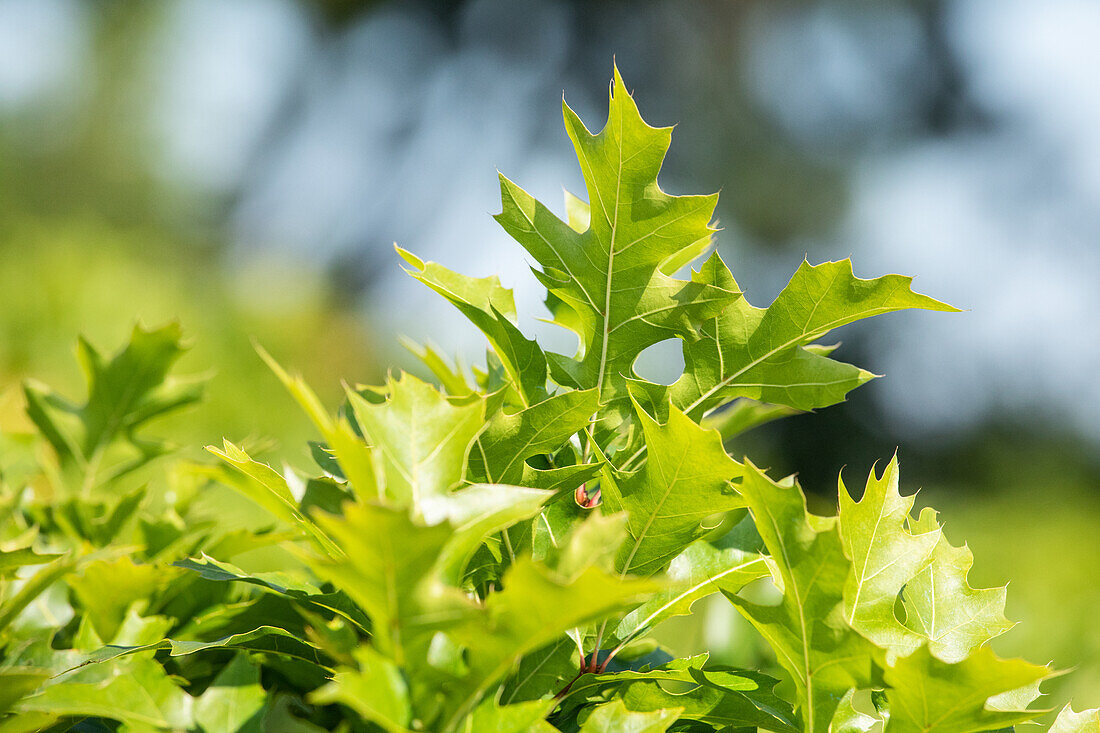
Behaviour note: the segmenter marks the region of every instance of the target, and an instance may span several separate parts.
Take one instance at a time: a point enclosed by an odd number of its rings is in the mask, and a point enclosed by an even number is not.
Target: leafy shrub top
[[[987,642],[1012,626],[1004,616],[1004,590],[969,586],[970,551],[947,543],[933,510],[912,516],[913,497],[900,494],[897,457],[870,475],[857,501],[841,481],[837,516],[810,515],[799,484],[730,458],[723,443],[766,421],[835,404],[875,375],[836,359],[820,340],[845,323],[901,309],[955,310],[913,290],[907,277],[856,278],[849,261],[803,264],[769,308],[752,307],[711,243],[716,196],[668,196],[656,182],[672,131],[644,123],[616,68],[607,124],[593,135],[566,104],[563,117],[585,179],[588,203],[568,194],[564,221],[503,175],[501,224],[534,258],[553,322],[577,334],[576,354],[549,353],[519,330],[513,295],[494,278],[470,278],[399,249],[411,274],[458,308],[483,333],[491,346],[484,369],[459,370],[429,347],[413,347],[440,386],[403,374],[380,386],[348,387],[346,402],[334,416],[298,378],[262,354],[315,425],[317,475],[308,478],[258,462],[246,445],[210,447],[220,464],[181,465],[149,486],[125,491],[125,479],[167,448],[137,433],[150,418],[199,399],[200,382],[167,376],[180,349],[178,326],[135,331],[130,344],[110,360],[81,344],[90,396],[78,407],[38,383],[26,386],[28,411],[50,452],[32,468],[6,477],[2,496],[10,514],[0,534],[0,729],[59,729],[84,718],[117,721],[125,730],[646,731],[768,730],[778,733],[862,731],[958,733],[1005,729],[1046,712],[1032,707],[1050,668],[994,656]],[[645,638],[653,628],[716,592],[728,598],[771,650],[780,676],[714,664],[704,655],[677,659]],[[632,366],[643,349],[671,337],[682,342],[685,371],[671,386],[647,382]],[[1098,730],[1097,713],[1064,710],[1057,731]],[[745,587],[771,582],[778,600],[768,605]]]

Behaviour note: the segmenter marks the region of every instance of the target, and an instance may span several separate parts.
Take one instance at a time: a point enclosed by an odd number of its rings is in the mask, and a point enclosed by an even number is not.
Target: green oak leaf
[[[1097,733],[1100,729],[1100,709],[1083,710],[1082,712],[1075,712],[1068,703],[1060,712],[1048,733]]]
[[[129,556],[110,559],[100,559],[86,564],[67,582],[83,608],[86,619],[92,623],[101,638],[111,640],[115,638],[131,604],[144,602],[171,581],[180,572],[174,568],[145,564],[137,564]]]
[[[970,652],[1013,626],[1004,616],[1005,588],[973,589],[966,578],[974,559],[967,547],[953,548],[944,536],[934,511],[925,509],[917,520],[910,515],[914,497],[902,497],[898,490],[898,466],[896,455],[878,478],[871,472],[862,499],[855,503],[841,480],[839,524],[846,554],[852,562],[853,571],[845,587],[845,619],[855,629],[887,651],[887,661],[898,655],[907,655],[926,642],[934,655],[948,663],[963,660]],[[895,610],[900,595],[903,613],[900,619]]]
[[[567,525],[560,528],[561,536],[553,546],[541,550],[535,557],[550,566],[559,577],[571,583],[593,567],[609,574],[614,572],[614,557],[626,536],[625,517],[622,513],[610,516],[594,513],[585,519],[575,521],[570,532]],[[562,637],[551,643],[524,656],[515,672],[505,684],[501,699],[506,702],[537,698],[558,693],[576,673],[581,653],[576,633],[571,632],[570,638]],[[550,509],[561,506],[577,509],[572,501],[555,503]],[[546,520],[548,512],[544,512],[539,519]]]
[[[536,342],[525,337],[516,325],[516,312],[512,290],[501,287],[498,277],[474,278],[456,273],[434,262],[424,262],[411,253],[398,247],[396,252],[412,266],[405,272],[438,293],[450,302],[483,332],[509,375],[524,406],[531,406],[546,396],[547,365],[545,354]]]
[[[672,560],[666,575],[670,586],[623,618],[615,632],[616,637],[625,640],[631,639],[649,630],[666,619],[680,615],[689,615],[693,604],[698,600],[721,590],[735,594],[750,582],[769,575],[765,559],[759,555],[734,548],[718,549],[704,540],[697,540]]]
[[[511,547],[511,554],[529,553],[534,559],[555,566],[553,559],[572,541],[578,528],[587,525],[586,516],[594,513],[577,505],[573,498],[573,491],[580,483],[571,483],[560,488],[569,490],[558,493],[556,499],[547,503],[543,510],[528,523],[517,524],[509,530],[506,545]],[[597,465],[597,472],[601,469]]]
[[[317,584],[294,573],[283,571],[272,571],[248,573],[230,563],[217,560],[204,554],[200,559],[188,558],[173,563],[174,566],[195,572],[205,579],[216,581],[238,581],[258,586],[282,594],[292,594],[302,597],[322,594]]]
[[[169,377],[172,366],[186,351],[178,322],[160,328],[147,329],[138,324],[133,330],[129,343],[109,361],[85,339],[78,341],[78,356],[87,383],[88,395],[85,404],[79,406],[68,401],[43,384],[29,380],[24,386],[28,416],[57,453],[64,473],[85,493],[144,464],[168,450],[167,443],[137,435],[142,427],[152,419],[197,402],[201,397],[206,377]]]
[[[929,561],[906,585],[902,593],[906,627],[927,640],[930,651],[938,658],[948,662],[960,661],[976,648],[1010,629],[1014,624],[1004,616],[1006,588],[976,589],[969,585],[967,575],[973,564],[973,555],[967,546],[955,547],[941,534]],[[934,509],[925,508],[917,520],[909,520],[912,533],[917,535],[930,532],[939,527]]]
[[[40,693],[24,699],[15,708],[18,713],[46,713],[51,715],[79,717],[94,716],[124,722],[134,730],[147,731],[189,729],[192,724],[191,699],[157,662],[148,657],[137,657],[112,672],[106,679],[95,682],[60,681],[47,687]]]
[[[868,711],[861,710],[856,707],[856,690],[851,688],[840,702],[835,712],[829,728],[829,733],[870,733],[875,730],[880,730],[884,719],[871,705]]]
[[[908,523],[915,496],[901,497],[898,488],[898,463],[896,455],[877,478],[872,469],[860,502],[854,501],[841,479],[839,486],[839,529],[846,556],[851,560],[852,568],[844,589],[845,619],[853,628],[892,654],[908,655],[925,640],[897,618],[894,609],[899,593],[928,563],[942,535],[938,526],[916,534],[909,532]]]
[[[98,664],[151,651],[166,650],[171,657],[179,657],[217,649],[238,649],[269,654],[284,655],[317,667],[324,667],[320,657],[310,644],[285,629],[275,626],[261,626],[245,632],[231,634],[214,640],[204,641],[189,639],[171,639],[163,638],[158,641],[133,645],[113,644],[102,646],[88,654],[80,666]]]
[[[95,555],[87,555],[79,559],[72,555],[62,555],[39,567],[12,594],[6,583],[0,585],[0,589],[3,593],[0,605],[0,643],[4,642],[10,633],[35,629],[39,633],[48,628],[53,628],[59,624],[51,602],[51,589],[59,587],[54,585],[57,581],[77,568],[81,561],[86,562],[94,559]],[[62,606],[67,608],[67,603],[62,602]]]
[[[222,449],[207,445],[208,451],[236,470],[207,471],[208,475],[240,493],[286,524],[299,530],[327,555],[338,558],[342,551],[324,531],[308,518],[301,509],[288,484],[286,477],[267,465],[254,460],[241,448],[226,440]]]
[[[369,630],[370,622],[363,612],[340,591],[323,593],[313,578],[304,578],[306,568],[303,564],[300,572],[274,571],[248,573],[229,563],[216,560],[204,554],[201,559],[189,558],[173,563],[174,566],[193,571],[206,580],[218,582],[239,582],[259,587],[279,596],[289,596],[294,599],[299,611],[307,614],[317,611],[329,612],[338,616],[352,626],[365,631]],[[237,618],[230,608],[223,606],[194,620],[186,628],[207,636],[212,628],[221,633],[218,621]],[[233,609],[244,610],[235,605]]]
[[[716,429],[721,435],[724,443],[754,428],[782,418],[800,414],[798,410],[782,405],[768,404],[745,398],[733,400],[731,404],[706,415],[699,423],[705,427]]]
[[[501,485],[473,485],[457,492],[425,499],[419,518],[403,509],[369,503],[346,504],[343,516],[319,514],[315,519],[342,550],[341,558],[331,560],[322,559],[313,563],[313,570],[345,592],[366,611],[376,631],[375,642],[379,650],[402,666],[417,658],[424,652],[432,634],[461,619],[472,607],[459,588],[466,566],[482,542],[489,536],[537,513],[550,493],[539,490]]]
[[[397,664],[365,644],[359,646],[353,653],[357,668],[340,667],[330,682],[309,696],[309,700],[314,704],[327,704],[340,703],[352,709],[364,719],[376,724],[389,733],[404,733],[409,730],[412,714],[408,687]]]
[[[562,576],[572,579],[593,566],[611,573],[615,570],[615,559],[628,534],[626,527],[627,517],[622,513],[607,515],[600,513],[594,513],[571,524],[568,535],[540,558]],[[561,502],[567,506],[572,502]]]
[[[866,688],[871,680],[871,663],[874,647],[844,622],[844,589],[852,564],[845,556],[835,519],[818,517],[807,513],[805,498],[797,484],[785,487],[772,481],[751,463],[747,463],[740,489],[774,565],[773,575],[784,596],[778,606],[759,605],[734,594],[725,594],[771,645],[779,663],[793,680],[800,719],[808,733],[826,731],[841,700],[851,688]]]
[[[0,580],[7,579],[15,575],[16,571],[21,567],[41,565],[61,557],[60,553],[40,553],[28,546],[6,551],[0,549]]]
[[[650,712],[635,712],[627,708],[621,700],[614,700],[594,708],[580,729],[580,733],[664,733],[672,723],[676,721],[683,709],[676,707],[663,708]]]
[[[466,659],[470,672],[461,682],[461,692],[447,701],[444,731],[451,731],[472,712],[476,706],[526,655],[555,641],[574,628],[605,619],[634,603],[643,600],[660,587],[646,580],[620,578],[593,566],[573,578],[565,578],[544,568],[527,557],[521,557],[507,571],[502,580],[503,590],[490,594],[476,612],[467,615],[448,635],[467,648]]]
[[[523,486],[557,492],[567,489],[571,492],[581,485],[597,477],[601,471],[601,465],[597,463],[583,463],[574,465],[569,465],[548,469],[537,469],[525,464],[523,471],[523,476],[517,483]]]
[[[601,486],[605,512],[626,512],[628,538],[620,548],[617,565],[620,572],[641,575],[653,575],[667,568],[671,560],[705,532],[700,523],[709,516],[746,505],[730,482],[742,475],[743,467],[727,455],[717,432],[701,428],[677,409],[671,407],[667,422],[661,425],[635,404],[635,411],[650,452],[650,461],[636,472],[626,474],[607,466]]]
[[[194,719],[201,728],[209,733],[236,733],[242,731],[257,733],[262,730],[262,717],[266,701],[266,694],[260,683],[260,668],[249,660],[247,654],[239,652],[222,670],[211,685],[194,703]]]
[[[42,687],[53,676],[50,671],[30,667],[17,666],[0,669],[0,715],[6,713],[20,700],[32,694]]]
[[[346,418],[341,417],[333,418],[316,395],[300,376],[288,374],[266,351],[257,345],[258,353],[318,429],[327,443],[326,447],[339,464],[340,474],[353,488],[361,499],[384,497],[378,468],[372,449],[354,430]]]
[[[523,485],[525,477],[531,477],[535,470],[524,462],[533,456],[554,453],[574,435],[587,427],[591,417],[599,408],[599,399],[595,389],[566,391],[513,414],[500,411],[491,417],[483,433],[478,436],[470,453],[469,478],[475,481]]]
[[[892,274],[868,281],[854,276],[850,259],[813,265],[804,261],[784,289],[767,309],[752,307],[742,297],[704,325],[699,338],[684,343],[685,372],[668,390],[674,404],[697,421],[708,411],[734,398],[743,397],[801,410],[811,410],[839,403],[849,391],[875,377],[868,371],[836,361],[811,344],[836,328],[871,316],[911,308],[942,311],[958,310],[910,289],[911,278]],[[740,290],[722,260],[715,257],[708,261],[701,274],[719,287],[735,292]]]
[[[368,440],[377,450],[385,480],[385,494],[400,504],[418,508],[427,497],[445,495],[462,481],[468,452],[474,439],[484,427],[485,404],[480,398],[466,404],[455,404],[430,385],[408,374],[388,383],[388,400],[379,404],[373,404],[354,391],[349,390],[348,397],[356,418]]]
[[[464,730],[475,731],[492,731],[496,733],[529,733],[540,730],[545,724],[544,719],[554,704],[554,700],[533,700],[511,704],[501,705],[491,698],[487,698],[475,710],[468,720]]]
[[[992,707],[991,698],[1036,684],[1052,675],[1050,669],[1020,660],[1002,660],[987,647],[981,647],[959,662],[949,663],[936,658],[925,645],[910,655],[898,659],[884,670],[890,714],[884,733],[970,733],[1006,728],[1032,719],[1049,711],[1001,709]]]
[[[656,669],[626,670],[621,672],[585,675],[575,682],[566,699],[588,698],[609,693],[623,700],[629,709],[637,711],[657,711],[667,708],[681,708],[680,718],[726,729],[745,727],[758,727],[778,733],[799,733],[790,704],[772,692],[778,680],[758,672],[708,664],[708,654],[702,654],[691,657],[676,659]]]
[[[344,551],[340,559],[313,563],[314,572],[348,594],[369,616],[376,631],[373,640],[379,651],[403,666],[410,657],[415,659],[425,651],[431,635],[461,614],[468,604],[457,589],[445,589],[438,579],[437,562],[454,533],[446,522],[428,526],[417,521],[405,510],[367,503],[348,504],[343,516],[319,515],[317,521]]]
[[[48,729],[58,721],[59,715],[43,712],[26,712],[13,716],[9,716],[0,721],[0,733],[40,733]]]
[[[510,704],[528,700],[537,700],[552,696],[559,692],[577,672],[580,654],[576,642],[564,636],[557,640],[528,654],[522,658],[513,675],[503,687],[500,700],[505,704]]]
[[[671,139],[671,128],[653,128],[644,122],[616,67],[611,89],[608,121],[600,133],[591,134],[574,112],[563,102],[565,126],[575,148],[588,193],[591,214],[586,228],[579,232],[501,174],[502,211],[495,219],[540,263],[536,275],[549,291],[548,305],[558,324],[576,331],[581,345],[577,360],[549,354],[552,377],[564,386],[598,389],[603,403],[626,399],[625,377],[631,375],[635,359],[648,346],[670,338],[694,338],[697,323],[716,315],[739,294],[707,282],[678,280],[671,274],[708,248],[714,229],[710,225],[718,196],[670,196],[661,190],[656,179]],[[579,226],[583,216],[574,205],[570,218]]]
[[[464,368],[460,359],[454,366],[431,344],[420,344],[402,335],[399,339],[401,344],[422,362],[436,378],[444,389],[450,396],[459,397],[470,395],[473,391],[467,380]]]
[[[496,484],[475,484],[459,491],[426,501],[424,505],[424,517],[431,525],[445,520],[451,524],[453,534],[441,551],[437,563],[442,580],[452,585],[459,585],[467,564],[478,548],[487,537],[538,514],[543,505],[552,495],[550,491]]]

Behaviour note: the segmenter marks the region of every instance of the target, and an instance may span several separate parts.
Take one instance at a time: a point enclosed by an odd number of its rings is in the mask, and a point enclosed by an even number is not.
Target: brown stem
[[[555,699],[559,700],[565,696],[569,691],[574,683],[588,671],[582,667],[570,682],[555,695]]]
[[[606,667],[606,661],[601,664],[598,659],[599,649],[597,649],[592,652],[590,660],[581,651],[580,662],[580,667],[577,673],[569,682],[565,687],[555,694],[555,699],[560,699],[568,693],[574,683],[585,674],[591,673],[593,674],[602,673]]]

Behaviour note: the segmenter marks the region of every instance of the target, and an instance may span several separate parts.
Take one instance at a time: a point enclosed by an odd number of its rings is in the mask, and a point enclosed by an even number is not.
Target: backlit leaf
[[[854,276],[850,260],[811,265],[803,261],[787,286],[767,309],[752,307],[742,297],[702,327],[700,339],[684,343],[685,374],[668,389],[674,404],[696,420],[714,407],[740,396],[800,410],[811,410],[841,402],[849,391],[875,377],[869,372],[835,360],[808,347],[837,327],[879,314],[911,308],[946,311],[957,309],[910,290],[911,278],[891,274],[869,281]],[[733,291],[740,290],[722,261],[713,257],[701,273],[716,286]]]
[[[1082,712],[1074,712],[1071,706],[1067,704],[1060,712],[1054,723],[1051,727],[1049,733],[1095,733],[1100,730],[1100,709],[1083,710]]]
[[[246,654],[238,653],[218,675],[211,686],[194,702],[194,715],[196,723],[209,733],[234,733],[245,731],[257,733],[262,730],[262,714],[266,699],[265,691],[260,684],[259,668],[249,660]]]
[[[890,712],[885,733],[970,733],[1004,728],[1033,719],[1046,711],[991,709],[990,698],[1031,685],[1052,675],[1048,668],[1017,660],[1001,660],[987,647],[980,648],[961,661],[951,663],[942,661],[933,656],[925,645],[907,657],[900,658],[884,671]]]
[[[913,535],[907,525],[914,498],[901,496],[898,490],[898,463],[895,455],[878,478],[871,472],[860,502],[854,501],[841,480],[839,490],[839,526],[845,553],[852,562],[852,570],[844,589],[846,621],[860,633],[893,653],[909,654],[924,641],[896,617],[894,609],[899,593],[928,563],[942,534],[938,526]]]
[[[621,700],[615,700],[595,708],[581,727],[580,733],[664,733],[679,716],[680,708],[665,708],[651,712],[635,712],[627,708]]]
[[[389,398],[381,404],[372,404],[355,392],[349,391],[348,397],[358,421],[369,441],[378,450],[385,479],[385,494],[400,503],[417,507],[428,497],[443,495],[459,484],[463,478],[467,454],[473,440],[483,428],[484,404],[479,400],[465,404],[454,404],[427,383],[406,374],[389,384]]]
[[[670,617],[690,614],[692,605],[698,600],[721,590],[735,594],[749,583],[769,574],[763,557],[734,548],[719,550],[703,540],[698,540],[673,559],[667,573],[670,586],[625,617],[616,630],[616,636],[621,639],[630,638],[649,629]]]
[[[398,253],[412,266],[406,272],[438,293],[450,302],[483,332],[510,376],[524,405],[529,406],[544,398],[547,375],[546,357],[536,342],[525,337],[515,324],[516,312],[512,291],[502,287],[497,277],[474,278],[456,273],[434,262],[425,262],[401,248],[397,248]]]
[[[661,190],[656,179],[671,139],[671,128],[653,128],[644,122],[617,69],[611,89],[609,117],[602,131],[592,135],[572,110],[563,103],[564,122],[576,152],[588,192],[590,215],[587,227],[581,232],[565,223],[506,177],[500,176],[503,211],[495,218],[538,262],[542,269],[535,273],[550,292],[549,304],[557,322],[577,332],[581,348],[576,360],[560,357],[550,363],[555,379],[566,386],[598,389],[602,401],[625,400],[625,377],[631,375],[635,359],[646,347],[672,337],[693,338],[698,323],[717,314],[739,294],[709,283],[679,280],[671,276],[684,262],[702,254],[714,230],[709,226],[718,196],[670,196]],[[581,223],[580,216],[570,216],[575,227]]]
[[[844,588],[852,566],[845,556],[835,520],[809,515],[800,487],[779,485],[748,463],[740,489],[775,566],[776,580],[784,595],[779,606],[760,605],[733,594],[725,594],[766,639],[776,654],[777,660],[794,682],[798,712],[807,733],[826,731],[841,700],[850,689],[867,687],[871,681],[872,645],[848,626],[844,619]]]
[[[1010,629],[1014,625],[1004,615],[1006,588],[973,589],[966,578],[973,563],[973,556],[968,547],[954,547],[941,535],[929,562],[906,586],[903,593],[906,626],[928,640],[929,648],[935,656],[949,662],[961,660],[973,649]],[[938,525],[935,511],[925,508],[918,520],[910,522],[913,533],[923,533]]]
[[[629,537],[620,549],[617,565],[621,572],[650,576],[665,569],[672,559],[703,534],[702,521],[712,515],[746,505],[730,482],[742,474],[743,467],[726,455],[717,432],[702,429],[674,407],[670,411],[668,421],[662,425],[636,406],[636,412],[650,451],[650,461],[635,473],[621,473],[608,467],[602,488],[605,512],[626,511]]]

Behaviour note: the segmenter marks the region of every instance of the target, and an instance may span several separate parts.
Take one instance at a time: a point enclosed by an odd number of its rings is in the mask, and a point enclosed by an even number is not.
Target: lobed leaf
[[[655,669],[628,670],[611,674],[585,675],[575,682],[566,699],[592,697],[609,693],[621,699],[631,711],[657,711],[669,708],[680,708],[679,718],[684,721],[694,721],[723,729],[747,727],[758,727],[778,733],[799,733],[790,705],[772,691],[778,681],[758,672],[708,664],[708,655],[702,654],[693,657],[677,659]]]
[[[643,382],[635,383],[639,391],[646,393],[647,404],[662,406],[670,402],[696,421],[734,398],[748,398],[804,412],[842,402],[848,392],[875,377],[871,372],[829,358],[831,351],[812,344],[835,328],[879,314],[913,308],[954,312],[955,308],[910,290],[911,278],[892,274],[868,281],[854,276],[850,260],[811,265],[804,260],[786,287],[766,310],[752,306],[740,297],[699,328],[699,338],[684,340],[683,353],[685,368],[680,378],[669,387]],[[716,254],[707,261],[697,277],[732,292],[740,289],[726,266]],[[622,465],[632,465],[644,451],[644,446],[631,454]]]
[[[373,404],[349,389],[348,398],[357,419],[369,441],[379,453],[386,495],[399,504],[419,508],[426,499],[444,495],[462,482],[468,452],[473,441],[483,428],[485,407],[480,398],[467,404],[454,404],[432,387],[410,375],[406,374],[389,384],[389,398],[381,404]]]
[[[847,625],[843,617],[844,589],[851,570],[835,521],[808,514],[804,497],[797,485],[786,487],[777,484],[748,462],[740,489],[774,564],[775,579],[784,594],[778,606],[759,605],[734,594],[725,594],[769,643],[781,665],[793,681],[800,720],[808,733],[827,730],[837,707],[851,688],[867,688],[871,681],[871,663],[874,647]]]
[[[358,668],[339,668],[330,683],[310,695],[311,702],[318,704],[341,703],[351,708],[365,720],[375,723],[389,733],[404,733],[409,730],[412,714],[408,689],[397,665],[367,645],[361,645],[353,652]]]
[[[626,512],[628,538],[619,551],[616,568],[623,574],[653,575],[667,568],[672,559],[703,534],[701,523],[709,516],[746,505],[730,482],[742,475],[743,467],[727,455],[716,432],[702,429],[674,407],[670,410],[667,423],[661,425],[635,403],[635,411],[650,451],[650,462],[634,473],[620,472],[610,467],[605,468],[602,492],[605,512]]]
[[[621,700],[615,700],[595,708],[580,728],[580,733],[664,733],[679,716],[683,709],[677,707],[663,708],[649,712],[635,712],[627,708]]]
[[[736,593],[751,582],[768,575],[765,559],[759,555],[734,548],[719,550],[702,539],[694,542],[672,561],[667,573],[669,587],[626,615],[616,629],[614,634],[625,641],[647,631],[663,621],[674,616],[690,614],[692,606],[697,600],[720,591]]]
[[[973,555],[966,546],[954,547],[941,535],[928,564],[907,583],[902,595],[906,627],[927,640],[930,651],[944,661],[952,662],[961,660],[972,650],[1010,629],[1014,624],[1004,616],[1006,588],[974,589],[969,584],[967,576],[973,564]],[[938,526],[934,510],[924,509],[918,520],[909,522],[913,532],[922,533]]]
[[[656,591],[658,586],[649,581],[617,578],[597,568],[589,568],[574,578],[566,579],[549,572],[524,556],[510,567],[503,579],[503,590],[489,595],[483,607],[465,617],[449,634],[467,649],[468,674],[462,682],[461,692],[448,702],[443,731],[450,730],[469,714],[481,699],[510,672],[524,656],[554,641],[573,628],[603,619]]]
[[[434,262],[424,262],[411,253],[398,247],[396,252],[412,266],[406,272],[438,293],[450,302],[483,332],[511,378],[523,405],[530,406],[546,396],[547,365],[545,354],[536,342],[525,337],[515,324],[516,312],[512,291],[501,286],[498,277],[474,278],[456,273]]]
[[[168,372],[186,349],[182,342],[182,330],[177,322],[150,330],[136,324],[126,346],[109,360],[84,339],[79,340],[78,357],[84,372],[88,393],[86,402],[78,407],[40,383],[29,381],[24,386],[28,416],[55,451],[67,476],[84,495],[109,480],[130,472],[167,451],[167,445],[159,441],[140,437],[136,434],[150,420],[196,402],[201,398],[205,377],[171,377]]]
[[[347,593],[368,615],[376,632],[372,639],[380,651],[391,658],[402,667],[408,658],[415,658],[425,649],[432,633],[460,619],[468,604],[460,594],[447,592],[430,581],[436,579],[437,561],[454,532],[448,524],[428,526],[415,522],[406,511],[370,504],[350,504],[342,517],[319,515],[317,520],[342,548],[342,558],[315,563],[314,571]]]
[[[194,703],[194,721],[207,733],[258,733],[263,730],[262,717],[267,697],[260,683],[260,668],[248,659],[247,655],[239,652],[219,673],[212,684]]]
[[[208,451],[221,459],[236,471],[217,475],[222,481],[256,503],[276,518],[297,529],[325,553],[334,557],[339,556],[341,550],[324,531],[308,518],[299,507],[298,502],[291,491],[286,478],[267,465],[254,460],[243,449],[226,440],[222,449],[207,445]]]
[[[1048,711],[1040,710],[995,709],[991,705],[991,698],[1032,685],[1052,675],[1048,668],[1017,660],[1002,660],[986,647],[979,649],[960,661],[951,663],[938,659],[924,646],[885,669],[884,678],[889,688],[886,693],[889,704],[889,716],[884,733],[973,733],[1004,728],[1028,721]]]
[[[77,682],[63,681],[46,687],[42,692],[22,700],[15,709],[20,713],[41,713],[59,717],[67,716],[78,717],[96,716],[110,720],[119,720],[140,730],[188,729],[192,724],[191,699],[172,678],[167,675],[162,667],[150,658],[132,660],[123,672],[113,675],[101,682]]]
[[[840,480],[838,522],[845,553],[852,563],[852,571],[844,587],[845,617],[848,624],[891,654],[909,655],[925,640],[896,617],[894,608],[901,590],[929,563],[934,549],[941,540],[942,532],[937,525],[914,535],[907,527],[914,497],[902,497],[898,490],[898,463],[895,455],[878,478],[872,469],[860,502],[855,502]]]
[[[1061,711],[1049,730],[1049,733],[1095,733],[1100,730],[1100,709],[1092,709],[1076,713],[1068,703]]]
[[[476,481],[522,485],[535,476],[535,470],[525,463],[526,459],[539,455],[555,453],[575,434],[586,429],[592,415],[599,409],[598,395],[594,389],[569,391],[546,399],[539,403],[513,414],[499,412],[489,419],[484,431],[478,436],[470,454],[470,477]]]
[[[638,355],[649,346],[671,337],[694,338],[697,323],[718,314],[738,294],[707,282],[679,280],[671,276],[683,263],[699,256],[708,245],[714,230],[709,226],[718,196],[670,196],[660,189],[656,179],[671,139],[671,128],[653,128],[644,122],[616,67],[611,88],[608,121],[600,133],[591,134],[573,111],[563,102],[565,124],[579,160],[591,207],[588,218],[571,205],[571,227],[501,174],[502,211],[495,219],[540,263],[536,275],[549,291],[548,305],[558,324],[576,331],[581,347],[576,359],[549,354],[551,374],[563,386],[598,389],[602,403],[620,402],[627,412],[625,382]],[[578,231],[585,217],[589,220],[583,231]]]

